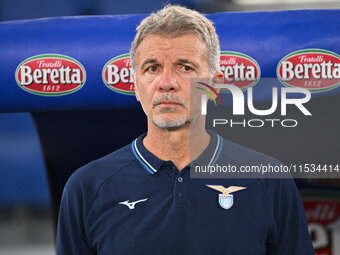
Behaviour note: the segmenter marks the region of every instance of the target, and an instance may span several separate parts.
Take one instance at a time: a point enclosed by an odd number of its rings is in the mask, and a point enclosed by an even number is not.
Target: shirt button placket
[[[176,199],[176,203],[179,204],[185,203],[184,194],[183,189],[184,191],[184,178],[181,176],[177,176],[175,180],[175,191]],[[181,174],[182,173],[178,174],[181,175]]]

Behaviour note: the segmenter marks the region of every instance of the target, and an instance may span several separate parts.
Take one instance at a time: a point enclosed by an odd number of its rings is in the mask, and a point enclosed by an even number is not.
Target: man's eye
[[[184,65],[181,67],[181,70],[187,72],[192,70],[194,69],[188,66]]]
[[[156,66],[151,66],[147,68],[147,71],[156,72],[158,69],[158,67]]]

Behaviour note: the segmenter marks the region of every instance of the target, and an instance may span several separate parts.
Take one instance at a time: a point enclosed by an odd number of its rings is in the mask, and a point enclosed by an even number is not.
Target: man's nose
[[[158,85],[160,90],[167,92],[172,91],[177,91],[178,89],[177,79],[176,79],[175,75],[172,70],[166,69],[164,69],[161,75],[160,80]]]

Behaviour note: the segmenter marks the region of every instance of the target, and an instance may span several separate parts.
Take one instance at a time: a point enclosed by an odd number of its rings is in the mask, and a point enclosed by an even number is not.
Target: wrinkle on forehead
[[[159,35],[155,35],[151,34],[151,35],[146,36],[139,46],[136,52],[136,59],[137,65],[145,61],[145,59],[157,59],[159,56],[158,51],[162,51],[165,56],[175,53],[176,59],[181,58],[185,58],[181,55],[185,53],[186,58],[203,58],[208,62],[208,58],[207,49],[205,43],[198,36],[194,34],[187,34],[176,37],[167,37]]]
[[[186,38],[185,41],[197,40],[201,42],[205,45],[205,43],[197,34],[193,33],[189,33],[185,34],[169,34],[171,35],[163,34],[150,34],[145,37],[141,42],[140,45],[145,39],[149,39],[151,36],[153,41],[158,39],[162,40],[163,44],[170,44],[171,39],[182,38]]]

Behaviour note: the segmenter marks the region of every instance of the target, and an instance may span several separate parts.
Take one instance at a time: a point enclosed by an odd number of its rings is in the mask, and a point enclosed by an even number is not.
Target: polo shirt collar
[[[132,150],[134,155],[138,161],[144,169],[148,174],[152,175],[158,172],[161,168],[167,161],[162,160],[158,158],[150,152],[145,148],[142,141],[146,135],[146,132],[133,141],[131,145]],[[191,163],[202,165],[207,164],[210,165],[214,165],[218,159],[220,155],[223,145],[223,138],[215,133],[211,131],[207,130],[211,137],[210,142],[208,146],[198,159]]]
[[[164,161],[158,158],[150,152],[145,148],[142,141],[146,135],[146,133],[144,133],[133,141],[132,144],[132,150],[136,158],[146,171],[147,173],[151,174],[155,174],[162,166],[166,161]]]
[[[200,156],[194,161],[190,164],[201,165],[206,165],[208,166],[215,165],[220,156],[223,146],[223,138],[214,132],[207,130],[207,131],[210,135],[211,139],[209,144],[208,146]]]

